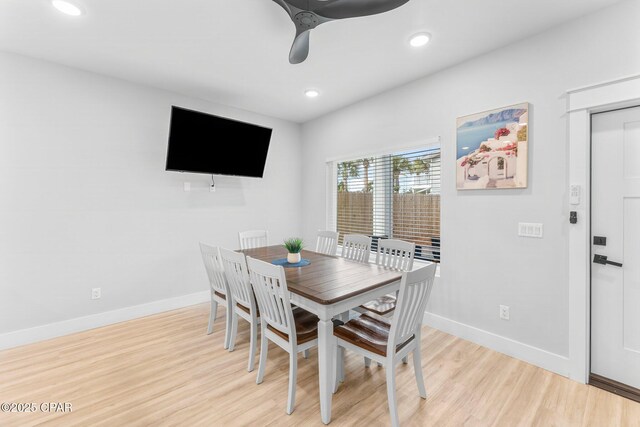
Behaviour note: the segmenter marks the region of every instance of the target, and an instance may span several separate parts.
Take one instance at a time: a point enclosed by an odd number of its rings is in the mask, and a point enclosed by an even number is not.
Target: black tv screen
[[[173,106],[171,114],[166,170],[171,171],[189,172],[222,175],[231,175],[253,177],[263,177],[272,129],[217,116]]]

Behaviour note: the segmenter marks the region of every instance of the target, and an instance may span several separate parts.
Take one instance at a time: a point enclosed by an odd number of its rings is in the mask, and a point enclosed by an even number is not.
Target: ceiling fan
[[[296,28],[296,34],[289,55],[289,63],[294,64],[302,63],[307,57],[309,50],[309,35],[311,30],[319,25],[333,20],[372,15],[386,12],[401,6],[410,0],[272,0],[283,8],[288,13]]]

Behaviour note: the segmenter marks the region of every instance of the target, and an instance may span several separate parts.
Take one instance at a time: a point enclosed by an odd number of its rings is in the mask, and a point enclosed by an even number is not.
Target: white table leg
[[[336,350],[335,343],[335,339],[333,335],[333,323],[330,318],[325,319],[321,319],[318,323],[318,345],[319,377],[320,399],[321,418],[324,424],[329,424],[331,420],[331,410],[333,386],[335,374],[334,367],[334,357]]]

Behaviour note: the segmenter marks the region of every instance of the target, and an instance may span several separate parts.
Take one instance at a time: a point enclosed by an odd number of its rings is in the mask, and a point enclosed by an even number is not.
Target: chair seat
[[[293,310],[293,316],[294,316],[297,344],[301,344],[317,338],[317,325],[319,320],[316,315],[298,307]],[[288,335],[267,324],[267,328],[285,340],[289,339]]]
[[[378,316],[367,314],[351,320],[341,326],[334,328],[334,335],[352,344],[381,356],[387,356],[387,346],[391,325],[389,320]],[[414,339],[413,336],[405,342],[397,346],[397,352]]]
[[[381,316],[383,316],[391,312],[395,309],[396,305],[396,299],[395,295],[385,295],[372,301],[370,301],[360,306],[365,309]]]

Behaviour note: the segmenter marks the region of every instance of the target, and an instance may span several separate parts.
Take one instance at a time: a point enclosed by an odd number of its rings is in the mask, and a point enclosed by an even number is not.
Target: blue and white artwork
[[[527,188],[528,144],[528,131],[529,103],[523,103],[458,118],[456,132],[456,175],[457,189],[482,189]]]

